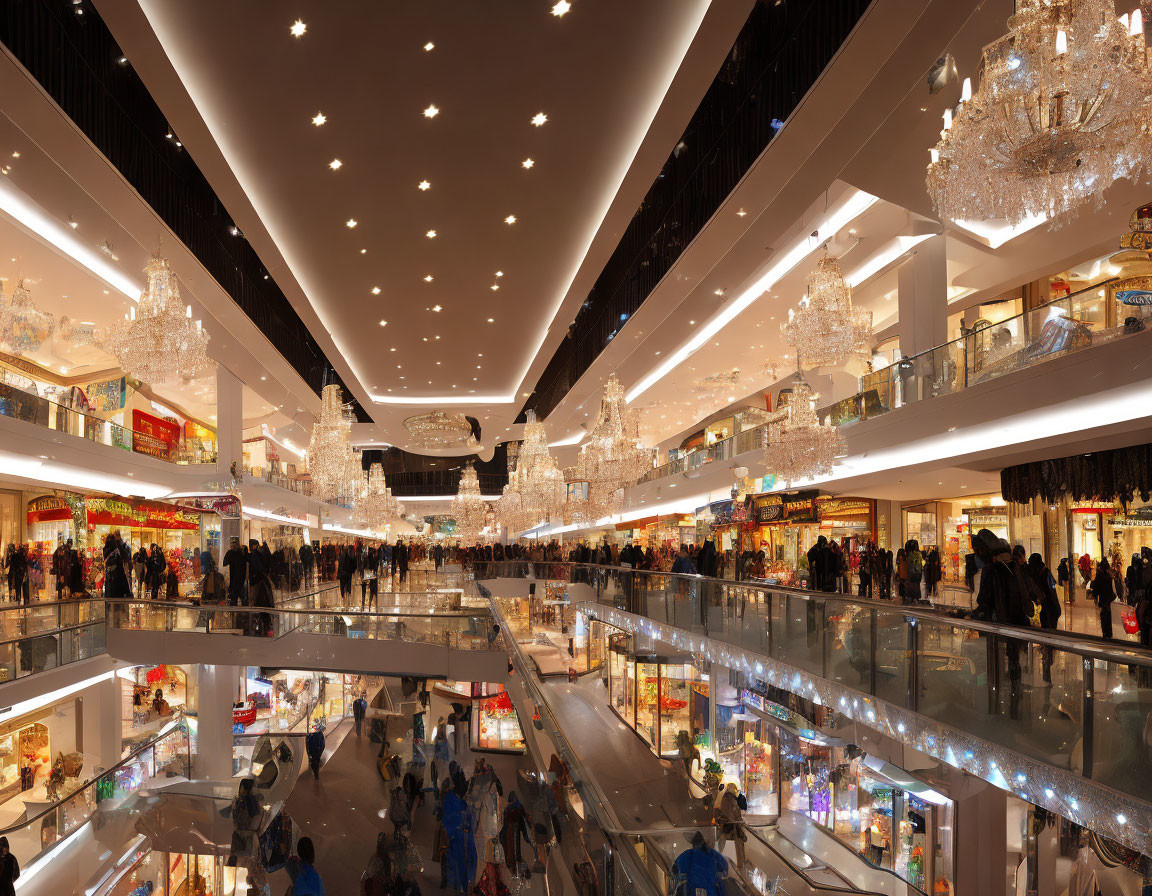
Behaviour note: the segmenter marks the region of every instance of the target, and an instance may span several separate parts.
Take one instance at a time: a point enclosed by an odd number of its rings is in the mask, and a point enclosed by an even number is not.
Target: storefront
[[[237,733],[256,733],[264,731],[295,732],[312,729],[319,721],[327,725],[351,712],[351,707],[361,687],[360,676],[291,670],[281,670],[267,677],[260,675],[260,667],[248,666],[242,683],[243,693],[238,695],[233,714],[233,730]]]
[[[773,583],[803,586],[807,583],[807,552],[821,536],[837,543],[850,558],[869,540],[876,540],[876,505],[873,499],[821,496],[814,490],[787,494],[756,495],[752,498],[754,520],[756,525],[755,547],[764,550],[766,557],[765,577]]]
[[[470,726],[470,746],[473,751],[523,754],[525,750],[523,734],[518,715],[509,695],[502,684],[472,683],[473,707]]]
[[[611,706],[659,755],[669,758],[678,756],[678,739],[683,731],[698,745],[706,745],[710,729],[708,676],[697,669],[690,658],[652,655],[636,656],[630,654],[630,636],[621,634],[610,636],[609,693]]]
[[[162,664],[154,666],[138,666],[120,670],[117,677],[120,684],[121,722],[125,744],[140,742],[154,736],[155,732],[179,713],[188,709],[189,690],[188,685],[189,677],[184,667],[172,664]]]

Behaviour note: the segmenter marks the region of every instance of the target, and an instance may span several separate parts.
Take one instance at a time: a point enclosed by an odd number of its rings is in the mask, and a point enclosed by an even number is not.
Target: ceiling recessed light
[[[423,180],[418,184],[418,188],[422,191],[426,191],[430,188],[431,184],[427,180]]]
[[[371,290],[371,291],[373,295],[377,295],[381,294],[382,289],[378,286],[374,286]]]
[[[318,127],[323,125],[327,122],[327,118],[322,112],[318,112],[313,118],[312,121],[313,125]]]
[[[522,167],[526,169],[530,169],[534,166],[535,162],[532,158],[527,158],[521,163]]]
[[[360,254],[366,254],[367,250],[366,248],[362,248],[360,251]]]
[[[329,164],[330,169],[334,170],[338,170],[342,167],[343,163],[339,158],[334,158]]]
[[[496,277],[499,278],[504,276],[504,272],[502,271],[496,271],[495,274]]]
[[[531,122],[534,126],[539,127],[545,124],[548,120],[547,114],[540,112],[531,118]]]
[[[743,217],[747,215],[748,214],[746,210],[744,208],[740,208],[736,213],[738,216]]]
[[[496,291],[500,288],[498,283],[493,283],[490,288],[492,291]]]
[[[425,342],[429,341],[428,338],[429,337],[422,337],[422,341]]]
[[[718,288],[713,291],[714,295],[721,296],[726,292],[723,288]]]
[[[441,365],[441,362],[439,361],[435,361],[436,365],[439,366]]]
[[[356,227],[358,223],[354,218],[350,218],[349,220],[345,222],[346,226],[350,229]]]
[[[553,6],[551,10],[552,16],[561,17],[570,11],[571,7],[569,0],[558,0]]]
[[[515,223],[517,219],[515,215],[508,215],[504,220],[505,223],[511,225]]]
[[[431,229],[426,232],[426,238],[432,239],[437,236],[437,232],[435,229]]]
[[[385,320],[380,320],[379,322],[379,326],[383,327],[387,326],[387,321]]]
[[[434,338],[434,340],[439,340],[441,337],[439,335],[435,335]]]
[[[429,274],[422,278],[427,282],[432,282],[434,278],[433,279],[433,275]]]
[[[290,31],[291,35],[297,38],[301,37],[306,33],[307,27],[305,23],[302,20],[298,19],[290,26]]]
[[[488,318],[487,321],[489,324],[494,323],[494,319],[492,318]]]
[[[431,310],[438,313],[442,310],[442,306],[438,304],[433,306]]]
[[[395,352],[396,350],[396,348],[395,347],[391,347],[390,350],[391,352]]]
[[[440,110],[435,105],[431,104],[423,111],[423,116],[430,119],[436,117]]]

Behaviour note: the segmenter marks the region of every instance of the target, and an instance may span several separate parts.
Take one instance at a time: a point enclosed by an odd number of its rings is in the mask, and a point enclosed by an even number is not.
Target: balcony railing
[[[567,563],[512,562],[475,565],[476,578],[506,577],[551,579],[589,585],[596,599],[583,606],[612,625],[640,619],[646,635],[690,651],[704,651],[702,637],[720,643],[728,665],[795,692],[798,687],[848,720],[859,721],[986,780],[997,780],[997,748],[1008,788],[1069,817],[1078,817],[1086,797],[1009,766],[1015,761],[1104,786],[1116,802],[1116,820],[1101,831],[1125,843],[1145,835],[1126,806],[1152,824],[1152,780],[1140,772],[1145,761],[1144,730],[1152,705],[1152,649],[1092,636],[958,618],[943,611],[848,596],[687,576]]]
[[[875,418],[901,407],[956,392],[1053,359],[1107,343],[1144,329],[1146,319],[1142,311],[1133,309],[1132,322],[1108,323],[1108,304],[1115,301],[1109,280],[1084,289],[910,357],[861,378],[860,392],[819,409],[818,414],[839,426]],[[728,460],[765,445],[772,421],[658,466],[641,477],[638,484],[693,470],[714,462]]]
[[[189,443],[182,439],[180,445],[175,446],[149,433],[140,432],[97,416],[72,409],[20,389],[8,383],[0,383],[0,416],[9,417],[100,444],[153,457],[176,464],[215,464],[216,452],[194,440]]]
[[[102,600],[66,600],[11,606],[0,609],[0,682],[8,682],[105,653],[104,605]]]

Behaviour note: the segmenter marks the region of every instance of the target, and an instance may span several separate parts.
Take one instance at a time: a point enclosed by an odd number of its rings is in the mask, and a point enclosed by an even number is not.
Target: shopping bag
[[[1134,609],[1130,608],[1126,608],[1122,610],[1121,615],[1124,631],[1129,634],[1139,634],[1139,628]]]

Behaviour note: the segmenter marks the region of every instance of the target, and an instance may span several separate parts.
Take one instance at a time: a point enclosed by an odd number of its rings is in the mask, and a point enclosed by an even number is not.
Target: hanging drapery
[[[1037,496],[1050,505],[1066,497],[1073,500],[1130,501],[1135,494],[1145,501],[1152,499],[1152,445],[1147,444],[1016,465],[1001,470],[1001,494],[1006,501],[1024,503]]]

